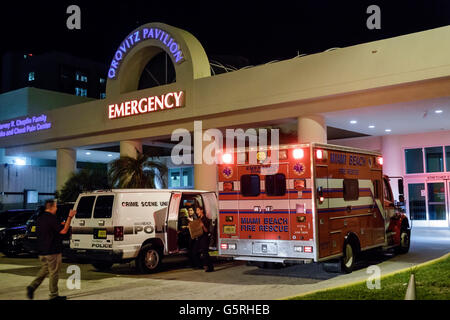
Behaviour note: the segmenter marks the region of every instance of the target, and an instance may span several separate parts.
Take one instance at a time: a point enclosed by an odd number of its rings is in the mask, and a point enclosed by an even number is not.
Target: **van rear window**
[[[107,195],[103,196],[98,196],[97,200],[95,204],[94,214],[94,218],[111,218],[112,214],[112,209],[114,200],[114,196],[112,195]]]
[[[91,218],[93,205],[94,204],[95,196],[85,196],[80,199],[76,210],[77,212],[75,217],[79,219],[84,219]]]
[[[258,175],[242,175],[240,180],[241,184],[241,192],[242,196],[247,197],[252,197],[259,196],[260,192],[260,179]]]

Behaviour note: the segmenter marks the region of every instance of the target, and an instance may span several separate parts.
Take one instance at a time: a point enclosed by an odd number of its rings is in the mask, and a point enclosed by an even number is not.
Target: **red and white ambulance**
[[[281,146],[277,148],[242,149],[223,154],[221,164],[218,165],[219,213],[218,225],[219,235],[219,255],[236,259],[264,263],[294,263],[321,262],[339,258],[344,272],[351,272],[355,263],[355,257],[359,252],[379,247],[396,247],[397,251],[404,253],[409,250],[410,236],[409,222],[405,214],[395,205],[388,177],[384,176],[382,169],[383,160],[380,153],[333,145],[313,143],[309,144]],[[278,161],[271,160],[278,152]]]

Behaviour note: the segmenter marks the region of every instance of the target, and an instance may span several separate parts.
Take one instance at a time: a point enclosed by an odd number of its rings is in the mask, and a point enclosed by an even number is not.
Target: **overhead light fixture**
[[[112,157],[112,154],[109,154],[106,156],[111,157]]]
[[[91,152],[87,152],[84,154],[88,155],[91,155]]]
[[[442,113],[444,111],[442,110],[438,109],[440,110],[435,110],[435,113],[438,114]]]
[[[389,129],[385,129],[385,132],[391,132],[393,130]]]
[[[350,122],[351,124],[355,124],[358,122],[355,120],[351,120]]]
[[[21,166],[25,166],[26,164],[26,159],[24,158],[15,158],[14,160],[13,158],[13,163],[16,165]]]
[[[375,126],[373,125],[369,125],[370,130],[371,129],[375,128]]]

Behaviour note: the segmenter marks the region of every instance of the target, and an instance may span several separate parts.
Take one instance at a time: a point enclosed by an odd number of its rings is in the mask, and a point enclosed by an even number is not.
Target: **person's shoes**
[[[214,267],[209,267],[204,271],[207,272],[214,272]]]
[[[67,297],[65,296],[55,296],[57,297],[53,297],[48,300],[67,300]]]
[[[27,295],[28,299],[33,299],[34,297],[34,290],[31,286],[27,286]]]

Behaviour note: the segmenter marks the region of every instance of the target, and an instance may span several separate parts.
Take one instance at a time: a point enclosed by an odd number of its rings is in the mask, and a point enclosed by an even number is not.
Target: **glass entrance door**
[[[408,212],[413,225],[427,227],[425,226],[447,227],[449,222],[448,215],[448,211],[450,207],[450,180],[441,181],[423,182],[418,179],[408,181]]]
[[[447,210],[446,197],[448,193],[446,189],[446,184],[450,182],[440,181],[442,182],[427,182],[427,193],[428,216],[429,226],[447,226]]]
[[[425,189],[425,183],[408,183],[408,199],[410,219],[416,221],[423,221],[427,220],[426,196]]]

